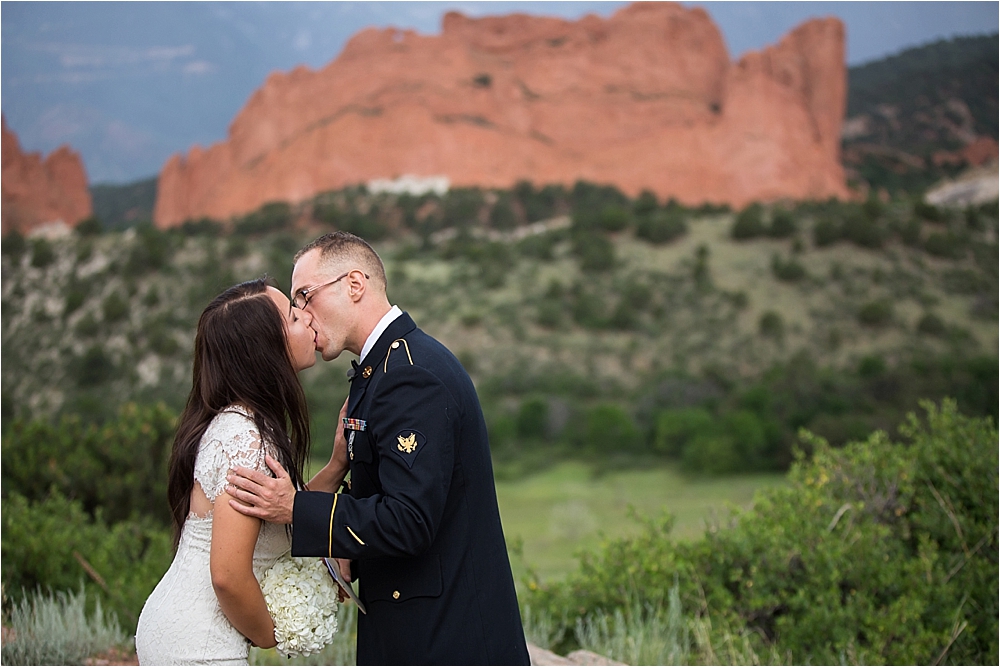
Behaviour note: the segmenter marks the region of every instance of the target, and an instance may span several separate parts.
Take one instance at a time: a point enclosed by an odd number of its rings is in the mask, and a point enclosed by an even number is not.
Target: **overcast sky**
[[[443,13],[455,9],[473,17],[520,12],[576,19],[590,12],[607,17],[626,3],[620,2],[260,2],[7,2],[0,3],[0,104],[7,122],[27,149],[48,152],[65,142],[82,153],[91,182],[127,182],[155,174],[170,154],[224,139],[229,122],[270,71],[289,69],[300,63],[317,69],[336,57],[350,36],[366,26],[412,28],[426,34],[438,34]],[[732,58],[771,44],[801,22],[817,16],[837,16],[846,24],[848,65],[866,62],[918,45],[953,36],[997,33],[998,2],[685,2],[704,7],[720,27]]]

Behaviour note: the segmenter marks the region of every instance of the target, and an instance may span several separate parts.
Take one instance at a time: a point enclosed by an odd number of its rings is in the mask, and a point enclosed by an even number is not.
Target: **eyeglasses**
[[[292,297],[291,302],[292,306],[300,310],[304,309],[308,305],[311,300],[313,293],[324,287],[337,283],[352,272],[348,271],[333,280],[323,284],[298,290]],[[366,279],[370,279],[369,274],[363,274]]]

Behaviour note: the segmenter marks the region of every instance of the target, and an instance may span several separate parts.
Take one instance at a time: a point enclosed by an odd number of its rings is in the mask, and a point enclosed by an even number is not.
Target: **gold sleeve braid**
[[[333,559],[332,552],[332,537],[334,521],[334,513],[339,495],[335,493],[333,499],[330,515],[328,539],[328,557]]]

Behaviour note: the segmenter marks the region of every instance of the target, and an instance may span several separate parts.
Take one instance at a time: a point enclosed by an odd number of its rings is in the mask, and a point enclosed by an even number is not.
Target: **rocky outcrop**
[[[2,190],[2,233],[14,230],[25,233],[41,225],[60,221],[69,225],[74,225],[92,214],[92,205],[86,173],[80,156],[67,146],[62,146],[43,160],[40,153],[23,153],[16,135],[8,129],[4,118],[2,124],[2,177],[0,183]]]
[[[366,29],[353,37],[338,58],[317,72],[303,68],[272,74],[233,121],[226,141],[170,158],[160,175],[154,220],[164,227],[202,216],[225,219],[274,200],[298,201],[323,191],[380,178],[446,176],[454,186],[510,187],[517,179],[570,185],[578,179],[615,184],[632,195],[645,188],[686,203],[725,202],[738,206],[760,199],[848,196],[838,150],[846,97],[843,25],[835,19],[811,20],[791,32],[779,44],[731,63],[719,30],[703,10],[670,3],[639,3],[622,9],[607,20],[591,15],[575,22],[522,15],[472,19],[454,12],[445,15],[441,36],[421,36],[411,31]]]

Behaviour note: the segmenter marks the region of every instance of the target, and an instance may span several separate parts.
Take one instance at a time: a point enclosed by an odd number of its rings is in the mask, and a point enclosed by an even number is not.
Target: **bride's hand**
[[[346,417],[348,408],[348,397],[345,401],[339,414],[330,464],[337,468],[346,470],[348,466],[347,443],[343,421]]]

